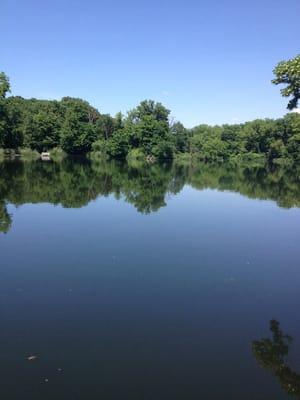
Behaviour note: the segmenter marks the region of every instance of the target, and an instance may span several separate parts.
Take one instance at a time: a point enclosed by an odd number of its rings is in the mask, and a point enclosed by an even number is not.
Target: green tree
[[[124,130],[118,130],[112,137],[110,140],[106,141],[105,146],[106,151],[109,156],[113,158],[119,158],[121,159],[126,157],[128,153],[129,149],[129,138],[128,133]]]
[[[62,126],[61,133],[60,143],[62,148],[66,153],[75,154],[83,154],[88,152],[91,150],[92,144],[96,139],[96,134],[93,125],[88,123],[81,122],[78,117],[74,111],[71,110],[66,113],[64,122]]]
[[[53,148],[59,144],[60,127],[60,121],[58,121],[55,114],[49,110],[43,110],[41,109],[35,114],[31,116],[27,119],[27,123],[25,129],[26,136],[26,140],[25,144],[34,149],[41,151],[47,150]]]
[[[172,148],[173,140],[170,131],[168,118],[170,111],[165,108],[161,103],[157,103],[152,100],[145,100],[140,103],[137,108],[128,113],[128,117],[125,123],[125,128],[129,133],[131,148],[140,148],[145,155],[154,155],[159,158],[172,157],[173,153],[173,146]]]
[[[97,120],[96,124],[96,128],[97,136],[99,139],[104,138],[107,140],[112,136],[115,130],[115,127],[114,120],[110,115],[106,114],[101,114]]]
[[[181,152],[189,152],[190,150],[190,135],[188,129],[185,128],[182,123],[178,121],[170,125],[170,132],[173,137],[176,151]]]
[[[298,101],[300,98],[300,54],[294,58],[284,61],[279,62],[273,71],[275,78],[271,81],[276,85],[285,83],[286,87],[280,90],[283,97],[292,97],[288,103],[287,108],[291,110],[297,107]]]
[[[0,147],[7,149],[15,149],[23,145],[23,134],[21,126],[22,114],[18,103],[12,100],[14,98],[10,97],[6,99],[0,99]]]
[[[114,120],[114,124],[115,130],[118,130],[124,128],[124,120],[123,116],[121,112],[118,112],[115,116]]]
[[[8,92],[10,92],[10,85],[8,76],[3,72],[0,72],[0,98],[5,98],[5,97]]]
[[[270,141],[274,135],[275,127],[274,121],[270,120],[256,120],[249,122],[245,123],[241,128],[240,134],[242,134],[245,141],[245,147],[247,152],[262,153],[267,154],[269,146]]]
[[[278,139],[270,144],[270,147],[268,156],[271,161],[278,158],[283,158],[286,154],[286,149],[282,140],[280,139]]]
[[[135,134],[135,139],[137,139],[138,147],[140,147],[147,156],[153,154],[153,147],[159,145],[160,142],[164,142],[168,140],[169,131],[167,125],[163,120],[163,122],[156,119],[151,115],[145,115],[135,128],[134,132]]]
[[[286,148],[286,156],[291,158],[293,162],[298,163],[300,162],[300,115],[294,112],[290,112],[280,120],[281,131],[284,132],[284,141]]]
[[[170,112],[169,110],[164,107],[161,103],[153,101],[154,100],[143,100],[133,111],[129,112],[129,116],[128,116],[131,121],[136,123],[142,121],[145,117],[150,116],[157,121],[159,121],[164,122],[168,124],[168,119]]]
[[[226,147],[226,153],[233,155],[242,153],[243,151],[243,138],[241,134],[241,126],[236,124],[237,125],[229,125],[227,124],[222,126],[222,130],[220,139],[225,143]]]
[[[97,139],[97,122],[100,117],[100,113],[94,108],[89,105],[89,103],[80,99],[67,97],[62,99],[63,115],[63,122],[60,135],[60,143],[63,150],[68,153],[73,154],[81,154],[89,152],[91,150],[93,142]]]
[[[8,124],[7,121],[7,109],[5,105],[4,99],[6,95],[10,90],[9,78],[8,78],[4,72],[0,72],[0,146],[2,147],[6,147],[5,145],[7,140],[4,137],[4,135],[7,135]]]

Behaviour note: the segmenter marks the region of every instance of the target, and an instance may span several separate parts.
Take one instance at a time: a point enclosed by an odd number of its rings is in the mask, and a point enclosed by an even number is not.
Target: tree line
[[[175,122],[170,119],[170,111],[161,104],[152,100],[143,101],[125,116],[120,113],[113,117],[107,114],[102,114],[87,102],[78,98],[64,97],[60,101],[52,100],[25,99],[18,96],[6,97],[10,90],[9,79],[4,73],[0,73],[0,146],[5,152],[16,151],[21,148],[28,148],[40,152],[60,148],[68,154],[81,154],[92,153],[111,158],[160,159],[171,159],[176,156],[192,157],[205,161],[225,161],[233,158],[240,159],[260,159],[278,163],[292,163],[300,161],[300,114],[290,113],[279,119],[261,119],[241,124],[214,126],[200,125],[192,129],[187,129],[179,122]],[[296,107],[300,96],[300,55],[293,59],[279,63],[274,70],[275,77],[273,84],[286,84],[281,95],[292,97],[287,106],[291,110]]]

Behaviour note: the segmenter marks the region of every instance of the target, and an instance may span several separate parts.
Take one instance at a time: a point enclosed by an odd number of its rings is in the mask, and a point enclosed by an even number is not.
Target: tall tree
[[[291,110],[297,107],[298,101],[300,98],[300,54],[294,58],[284,61],[279,62],[273,71],[275,77],[272,81],[275,85],[282,84],[288,85],[284,88],[280,90],[283,97],[292,97],[287,106],[288,109]]]
[[[88,152],[91,150],[92,144],[95,141],[96,137],[94,126],[90,123],[81,122],[78,118],[76,114],[73,110],[68,110],[65,116],[64,122],[62,126],[61,133],[61,138],[60,143],[63,150],[68,153],[73,154],[83,154]]]
[[[135,109],[129,112],[125,127],[130,133],[130,143],[133,148],[139,148],[147,155],[154,155],[158,158],[172,158],[173,152],[173,139],[170,132],[169,123],[169,115],[170,111],[164,107],[161,103],[157,103],[152,100],[144,100]]]
[[[144,119],[145,117],[150,116],[155,120],[163,122],[168,123],[168,119],[170,112],[169,110],[164,107],[161,103],[153,101],[154,100],[144,100],[133,110],[128,115],[129,119],[133,121],[134,122],[138,122]]]

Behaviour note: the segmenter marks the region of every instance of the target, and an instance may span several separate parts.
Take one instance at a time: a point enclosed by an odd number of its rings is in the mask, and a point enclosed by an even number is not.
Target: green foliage
[[[133,110],[129,113],[128,118],[131,122],[135,123],[139,123],[140,122],[146,117],[152,117],[154,120],[162,122],[168,124],[168,119],[170,112],[169,110],[164,107],[161,103],[157,103],[152,100],[144,100]]]
[[[101,116],[97,109],[91,106],[88,102],[78,98],[63,97],[60,104],[62,108],[64,115],[66,115],[71,112],[76,115],[79,122],[84,123],[89,123],[93,125],[98,121]]]
[[[29,148],[23,148],[21,149],[20,150],[20,156],[23,161],[31,161],[36,160],[40,158],[40,154],[35,150],[33,150]]]
[[[225,143],[221,138],[221,129],[218,127],[210,127],[206,125],[200,125],[192,130],[191,144],[190,145],[191,153],[196,154],[198,159],[205,161],[223,161],[226,157],[226,147]]]
[[[173,143],[167,140],[163,141],[158,141],[158,143],[152,147],[152,153],[156,158],[161,160],[165,159],[170,160],[173,158],[174,152],[174,148]]]
[[[269,153],[268,153],[270,161],[271,160],[277,159],[279,158],[283,158],[286,154],[286,146],[285,148],[283,141],[280,139],[278,139],[276,140],[270,144]]]
[[[169,116],[169,111],[160,103],[156,103],[151,100],[146,101],[142,101],[138,107],[130,112],[129,112],[128,117],[125,121],[124,130],[128,131],[129,140],[131,148],[139,148],[147,156],[154,156],[158,158],[172,158],[173,154],[172,137],[170,132],[168,116]]]
[[[299,114],[293,113],[289,113],[291,114],[286,115],[283,120],[283,124],[285,133],[285,139],[287,150],[288,155],[294,162],[299,163],[300,161],[300,119]]]
[[[179,165],[187,165],[187,166],[191,164],[193,159],[191,153],[178,153],[176,154],[175,155],[175,162]]]
[[[23,144],[23,135],[22,131],[20,127],[21,113],[18,105],[11,101],[11,98],[6,99],[0,97],[0,147],[7,149],[15,149]]]
[[[77,116],[73,110],[68,110],[65,116],[65,119],[61,129],[61,134],[60,143],[62,148],[66,153],[73,154],[83,154],[88,152],[91,150],[92,144],[95,140],[96,136],[94,128],[92,124],[83,122],[79,120]]]
[[[184,127],[182,123],[178,122],[176,122],[170,125],[170,132],[173,137],[174,142],[175,150],[180,153],[189,152],[190,150],[190,132]]]
[[[285,160],[292,163],[299,163],[300,143],[300,115],[297,113],[289,113],[283,118],[276,120],[267,119],[265,120],[256,120],[242,124],[217,126],[211,127],[204,124],[192,129],[190,141],[190,149],[191,153],[201,160],[208,162],[223,161],[227,161],[231,159],[256,159],[260,158],[272,162],[280,160]]]
[[[39,151],[39,152],[50,149],[54,147],[58,146],[59,142],[60,127],[60,123],[58,123],[55,113],[49,108],[44,110],[42,109],[37,112],[26,119],[26,123],[24,131],[25,143],[23,143],[31,148]]]
[[[288,366],[286,359],[288,355],[290,346],[293,340],[291,336],[287,335],[284,335],[280,328],[279,322],[275,320],[270,320],[270,329],[272,333],[272,339],[266,338],[257,341],[253,341],[252,346],[253,353],[259,364],[264,368],[271,371],[280,383],[285,392],[289,395],[294,396],[299,400],[300,392],[300,374],[293,371],[291,367]]]
[[[59,147],[55,147],[51,149],[50,154],[51,160],[58,161],[60,161],[68,155],[62,150],[63,149]]]
[[[111,139],[107,141],[106,146],[106,151],[108,155],[112,158],[117,158],[121,159],[126,158],[127,155],[129,150],[129,137],[126,131],[124,130],[118,130],[112,137]]]
[[[129,151],[127,156],[127,160],[134,160],[145,161],[146,157],[142,149],[138,148],[134,148]]]
[[[153,147],[158,145],[162,141],[166,141],[168,137],[168,127],[166,123],[155,119],[153,115],[145,115],[136,125],[133,130],[133,140],[143,151],[147,155],[151,155],[153,152]]]
[[[275,78],[271,81],[276,85],[285,83],[286,87],[280,90],[283,97],[292,97],[288,103],[287,108],[291,110],[297,107],[298,101],[300,98],[300,54],[294,58],[284,61],[279,62],[273,71]]]
[[[125,158],[133,149],[139,149],[145,156],[150,155],[159,158],[172,158],[173,154],[173,147],[171,134],[169,128],[169,124],[168,119],[169,111],[159,103],[150,100],[141,102],[139,106],[128,113],[128,117],[124,119],[121,113],[118,113],[114,119],[108,116],[101,116],[96,123],[96,130],[98,138],[92,146],[92,151],[107,155],[112,158]]]
[[[103,155],[105,155],[107,152],[107,145],[106,147],[107,141],[105,139],[101,138],[102,139],[99,139],[92,144],[92,151],[95,152],[99,153]]]
[[[118,112],[115,117],[114,120],[114,126],[115,130],[119,130],[123,128],[124,128],[124,120],[123,116],[121,112]]]
[[[115,124],[114,119],[110,116],[106,114],[105,115],[101,115],[98,119],[96,123],[96,126],[97,138],[101,139],[105,138],[104,139],[108,140],[113,134],[116,129],[115,128]],[[117,122],[120,123],[120,121]]]
[[[100,118],[100,114],[96,109],[92,107],[86,102],[80,99],[67,97],[62,99],[61,103],[63,110],[63,122],[61,127],[60,140],[61,147],[66,153],[73,154],[83,154],[88,152],[91,150],[93,142],[97,139],[97,122]]]
[[[5,73],[4,72],[0,72],[0,98],[5,98],[6,95],[9,91],[10,93],[10,86],[9,79]]]
[[[19,149],[25,147],[39,152],[46,151],[59,147],[67,154],[84,154],[94,151],[103,157],[118,158],[135,158],[134,150],[142,153],[145,160],[169,160],[178,155],[188,153],[190,158],[208,162],[217,162],[255,160],[266,160],[274,164],[286,165],[300,162],[300,114],[292,113],[278,120],[257,120],[241,124],[216,126],[200,125],[188,131],[180,122],[169,122],[170,111],[161,104],[151,100],[144,100],[125,117],[119,112],[114,118],[107,114],[102,114],[87,102],[77,98],[65,97],[60,101],[29,99],[15,96],[4,98],[10,86],[8,79],[3,72],[0,76],[0,132],[0,147],[8,151],[17,153]],[[295,85],[298,63],[297,58],[288,62],[287,79],[291,76]],[[286,66],[281,63],[276,72],[285,71]]]

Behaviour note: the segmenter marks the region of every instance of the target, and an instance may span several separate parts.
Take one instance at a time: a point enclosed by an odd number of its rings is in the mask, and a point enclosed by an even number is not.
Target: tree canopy
[[[285,83],[286,87],[280,90],[283,97],[291,97],[288,103],[287,108],[291,110],[297,107],[298,101],[300,98],[300,54],[295,57],[286,61],[282,61],[277,64],[273,71],[275,78],[271,81],[276,85]]]

